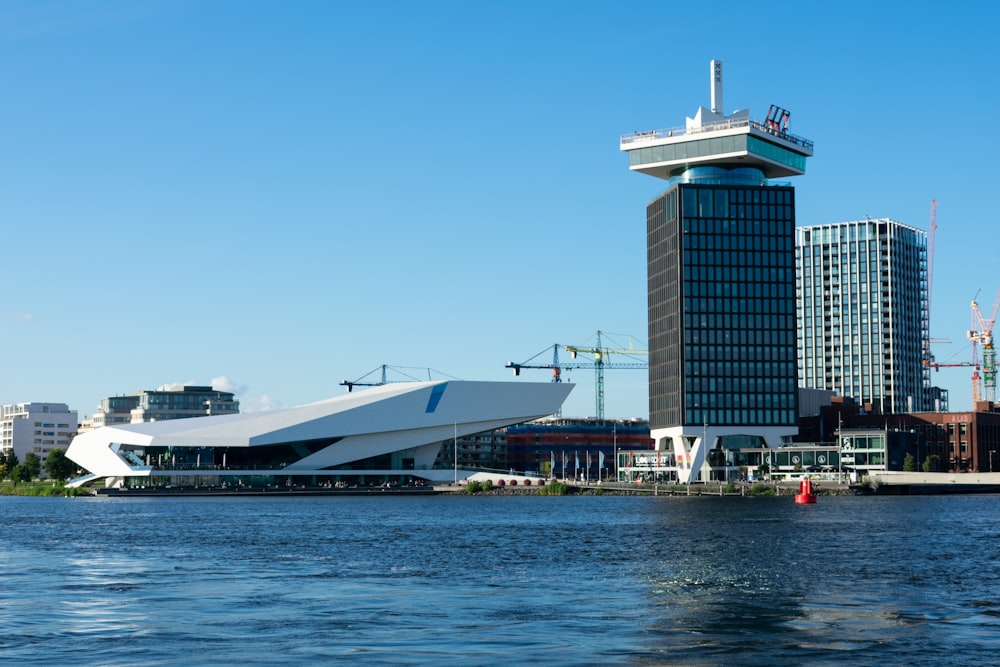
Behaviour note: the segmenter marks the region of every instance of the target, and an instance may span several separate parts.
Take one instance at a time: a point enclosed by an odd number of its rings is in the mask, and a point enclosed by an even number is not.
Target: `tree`
[[[30,481],[30,476],[26,468],[23,464],[17,464],[11,468],[10,477],[14,482]]]
[[[5,477],[11,476],[13,468],[19,463],[18,459],[13,449],[4,451],[0,451],[0,476]]]
[[[33,452],[28,452],[25,456],[24,461],[22,465],[26,472],[29,480],[39,477],[41,473],[41,459]]]
[[[44,464],[45,469],[49,477],[60,480],[65,480],[72,476],[77,468],[76,464],[66,457],[65,450],[58,448],[49,451]]]
[[[915,458],[912,453],[907,452],[904,458],[903,467],[903,471],[908,472],[917,472],[917,467]]]
[[[922,468],[924,472],[934,472],[938,471],[939,462],[940,458],[937,454],[933,454],[924,459]]]

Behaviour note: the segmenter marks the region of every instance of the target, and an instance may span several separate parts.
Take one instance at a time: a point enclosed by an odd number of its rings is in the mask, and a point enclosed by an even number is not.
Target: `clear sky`
[[[173,384],[211,384],[237,392],[245,411],[286,407],[340,395],[340,384],[386,364],[421,377],[512,380],[504,364],[527,360],[555,344],[588,345],[597,329],[611,333],[611,344],[646,343],[645,205],[666,183],[629,171],[618,142],[622,133],[678,126],[710,101],[709,60],[725,62],[725,110],[747,108],[761,120],[772,103],[791,111],[790,131],[816,142],[806,175],[795,178],[798,223],[808,225],[885,216],[927,230],[932,199],[938,200],[931,328],[938,362],[969,361],[970,301],[977,295],[988,317],[1000,282],[996,256],[996,154],[1000,145],[995,4],[952,2],[937,8],[874,3],[454,2],[262,2],[250,0],[1,0],[0,5],[0,402],[65,401],[83,417],[93,413],[102,397]],[[607,417],[648,417],[646,372],[610,369],[605,375]],[[564,415],[594,415],[593,371],[576,369]],[[936,372],[935,382],[951,391],[952,409],[969,409],[971,394],[968,367]],[[548,381],[548,371],[526,371],[518,381]]]

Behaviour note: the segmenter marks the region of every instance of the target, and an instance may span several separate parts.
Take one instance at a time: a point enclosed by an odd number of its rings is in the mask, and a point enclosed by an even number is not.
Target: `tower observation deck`
[[[751,119],[748,109],[738,110],[727,116],[722,111],[722,61],[712,60],[711,64],[712,86],[712,109],[700,107],[693,118],[687,118],[685,127],[631,133],[620,138],[620,150],[628,154],[630,169],[662,179],[683,182],[734,182],[764,184],[767,179],[804,175],[806,158],[813,156],[813,142],[788,132],[789,112],[772,105],[765,121]]]
[[[806,159],[813,155],[813,143],[788,132],[789,112],[772,104],[764,121],[751,119],[748,109],[726,115],[722,110],[722,62],[712,60],[712,108],[702,108],[681,128],[635,133],[621,137],[620,149],[628,155],[630,169],[667,181],[666,190],[646,205],[650,429],[657,450],[672,452],[678,481],[726,481],[746,464],[737,454],[749,441],[771,448],[790,441],[799,428],[796,363],[795,192],[790,184],[770,180],[805,174]]]

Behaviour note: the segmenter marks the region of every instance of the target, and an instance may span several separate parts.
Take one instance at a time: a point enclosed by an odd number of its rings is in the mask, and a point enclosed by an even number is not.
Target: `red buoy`
[[[811,484],[811,480],[807,479],[802,479],[800,483],[799,493],[795,495],[795,504],[810,504],[816,502],[816,494],[812,489]]]

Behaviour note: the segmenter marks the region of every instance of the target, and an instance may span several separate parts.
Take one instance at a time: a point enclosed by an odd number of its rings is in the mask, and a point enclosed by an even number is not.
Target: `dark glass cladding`
[[[795,307],[794,189],[787,186],[743,186],[679,184],[648,205],[647,211],[650,396],[650,426],[654,429],[680,425],[719,425],[794,426],[797,422]]]

